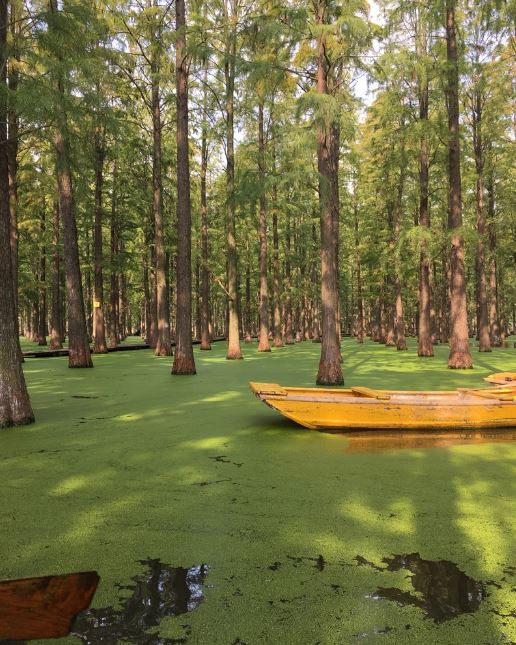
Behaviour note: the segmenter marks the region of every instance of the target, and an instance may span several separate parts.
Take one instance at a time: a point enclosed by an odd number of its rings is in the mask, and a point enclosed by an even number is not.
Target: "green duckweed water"
[[[120,594],[115,583],[125,585],[143,570],[138,561],[156,557],[172,566],[189,567],[205,562],[209,567],[203,602],[191,613],[162,620],[157,630],[162,638],[186,638],[189,644],[276,643],[323,644],[382,643],[499,645],[516,641],[514,610],[514,495],[516,443],[468,444],[422,450],[404,449],[375,452],[346,452],[348,441],[344,436],[309,431],[288,422],[253,397],[246,385],[250,380],[312,386],[321,346],[305,343],[258,355],[256,345],[244,346],[245,361],[225,362],[225,344],[219,343],[209,352],[194,351],[199,374],[194,377],[171,377],[171,359],[156,358],[147,350],[96,356],[94,370],[68,370],[66,358],[27,359],[25,369],[37,420],[34,426],[3,430],[0,434],[1,579],[96,569],[102,578],[92,606],[117,606]],[[447,348],[436,348],[436,358],[418,359],[412,341],[409,353],[346,340],[343,347],[345,384],[395,388],[438,389],[482,385],[482,377],[495,371],[516,370],[516,350],[508,348],[474,356],[476,369],[463,372],[446,370]],[[393,587],[413,592],[407,571],[385,571],[357,564],[357,555],[378,566],[389,555],[418,552],[425,560],[449,560],[470,577],[483,583],[488,594],[476,611],[439,624],[425,618],[420,608],[374,598],[377,588]],[[72,637],[53,642],[80,642]]]

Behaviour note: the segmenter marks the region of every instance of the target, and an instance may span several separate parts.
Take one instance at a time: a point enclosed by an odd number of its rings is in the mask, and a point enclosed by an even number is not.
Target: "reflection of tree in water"
[[[133,592],[130,597],[120,598],[122,609],[115,609],[111,607],[88,610],[79,614],[74,624],[72,633],[77,636],[85,643],[93,645],[97,643],[113,643],[119,639],[146,645],[168,645],[187,642],[185,638],[171,639],[162,638],[157,634],[147,634],[145,630],[159,625],[161,619],[167,616],[177,616],[191,611],[196,608],[203,599],[202,587],[208,573],[208,565],[202,564],[187,569],[180,567],[175,568],[160,562],[158,558],[138,562],[147,567],[147,571],[140,575],[133,577],[134,585],[118,586],[122,590],[128,590]]]
[[[404,555],[400,555],[384,559],[388,571],[398,571],[406,569],[412,572],[411,581],[414,588],[422,597],[418,597],[396,588],[379,588],[375,597],[388,599],[403,605],[409,604],[421,608],[428,617],[439,623],[453,618],[460,614],[473,612],[477,610],[481,602],[486,596],[485,589],[481,583],[474,580],[458,569],[457,565],[449,561],[443,560],[434,561],[421,559],[419,553]]]

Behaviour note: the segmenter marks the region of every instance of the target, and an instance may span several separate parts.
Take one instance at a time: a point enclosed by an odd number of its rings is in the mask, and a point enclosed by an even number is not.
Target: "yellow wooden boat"
[[[485,381],[496,384],[500,384],[505,385],[513,383],[516,383],[516,372],[502,372],[498,373],[492,374],[484,378]]]
[[[516,380],[488,388],[476,389],[462,388],[452,391],[412,391],[376,390],[366,387],[355,387],[348,389],[336,389],[285,387],[270,383],[250,383],[250,387],[259,399],[288,418],[308,428],[315,429],[338,428],[401,429],[481,428],[516,427]]]

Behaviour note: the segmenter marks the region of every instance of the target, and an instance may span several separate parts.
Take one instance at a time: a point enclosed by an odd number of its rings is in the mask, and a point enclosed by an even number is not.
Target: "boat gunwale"
[[[362,404],[373,405],[383,405],[388,406],[392,404],[410,406],[424,406],[433,407],[443,404],[442,398],[446,399],[446,404],[456,406],[472,406],[514,405],[516,401],[516,394],[511,400],[496,398],[486,398],[469,393],[443,392],[426,393],[427,397],[415,396],[409,393],[401,392],[394,393],[384,392],[390,394],[390,398],[379,398],[353,395],[328,397],[330,396],[294,395],[257,394],[258,398],[264,401],[280,401],[305,402],[350,405]]]

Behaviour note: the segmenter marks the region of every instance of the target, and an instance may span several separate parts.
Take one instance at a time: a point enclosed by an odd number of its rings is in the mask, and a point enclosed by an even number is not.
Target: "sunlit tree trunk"
[[[322,339],[321,354],[316,384],[325,385],[343,384],[339,343],[337,332],[337,319],[338,299],[336,286],[337,282],[337,266],[335,233],[336,229],[335,214],[338,210],[338,204],[334,203],[334,192],[331,187],[338,178],[338,167],[335,162],[332,124],[326,115],[319,117],[317,125],[317,150],[319,181],[320,220],[321,238],[321,291],[322,313]],[[329,65],[326,53],[326,37],[324,31],[319,38],[317,61],[317,93],[323,98],[329,96],[328,83]],[[322,25],[327,23],[327,0],[318,0],[314,5],[317,23]]]
[[[37,340],[39,346],[47,346],[47,299],[46,276],[46,254],[45,237],[46,217],[45,208],[43,207],[40,218],[40,229],[41,241],[40,252],[39,273],[38,277],[39,281],[38,321]]]
[[[449,139],[448,147],[449,177],[448,226],[451,235],[450,272],[450,352],[447,366],[454,369],[464,369],[473,367],[469,346],[466,294],[466,284],[464,254],[464,239],[461,231],[462,221],[461,174],[460,165],[459,112],[459,86],[457,52],[455,12],[455,0],[446,0],[446,33],[448,73],[446,93],[447,100]]]
[[[270,351],[269,338],[268,340],[269,328],[269,306],[268,287],[267,264],[267,208],[265,192],[265,147],[264,124],[264,108],[263,101],[260,101],[258,108],[259,112],[258,125],[259,132],[258,143],[258,161],[260,184],[259,211],[259,328],[258,351],[265,352]]]
[[[492,345],[499,348],[502,344],[498,305],[497,259],[496,258],[497,244],[495,214],[495,202],[494,181],[492,171],[488,176],[487,188],[488,200],[488,226],[489,248],[489,276],[490,298],[489,304],[490,322],[490,333]]]
[[[62,348],[62,335],[61,320],[62,316],[61,307],[61,290],[60,288],[61,274],[60,239],[60,228],[59,205],[57,201],[54,204],[54,211],[52,229],[52,299],[50,329],[50,349],[58,349]]]
[[[274,177],[274,182],[272,188],[272,212],[273,246],[273,347],[281,347],[283,343],[281,328],[280,291],[280,269],[279,244],[277,206],[278,202],[277,194],[276,173],[276,150],[273,132],[272,151],[272,169]]]
[[[211,350],[210,334],[209,330],[210,316],[210,276],[209,272],[208,223],[207,189],[206,184],[207,179],[208,157],[207,130],[207,124],[206,120],[207,116],[207,63],[205,64],[204,77],[203,114],[202,126],[201,149],[200,187],[201,245],[201,287],[200,348],[202,350]]]
[[[396,199],[393,211],[393,230],[395,261],[394,289],[395,303],[394,307],[395,337],[395,343],[398,351],[403,350],[407,350],[402,292],[401,279],[401,262],[399,244],[400,244],[402,204],[405,181],[405,153],[403,147]]]
[[[10,2],[8,19],[11,37],[10,49],[12,53],[6,63],[8,67],[8,84],[11,103],[8,107],[8,142],[7,153],[8,157],[9,179],[10,233],[11,255],[13,270],[13,282],[16,320],[18,326],[18,248],[19,244],[18,235],[18,159],[19,137],[19,115],[14,103],[19,84],[19,68],[20,60],[19,43],[23,23],[20,13],[20,5],[16,2]]]
[[[239,332],[240,328],[238,305],[237,258],[235,219],[235,165],[234,142],[234,92],[235,76],[236,42],[235,24],[237,16],[233,14],[234,3],[229,2],[232,11],[228,11],[228,0],[224,0],[224,14],[226,29],[225,37],[226,47],[226,53],[224,62],[226,123],[226,155],[227,159],[226,174],[226,188],[227,196],[226,219],[227,259],[228,324],[228,346],[226,358],[230,360],[243,358],[240,346]]]
[[[178,375],[196,374],[192,343],[192,281],[191,258],[191,215],[190,192],[189,142],[188,129],[188,62],[186,47],[185,0],[176,0],[176,132],[177,154],[177,258],[176,273],[177,277],[176,298],[176,345],[172,373]]]
[[[429,84],[426,71],[423,71],[419,83],[418,91],[420,135],[419,147],[419,225],[426,235],[430,229],[429,196],[429,168],[430,164],[428,136],[429,98]],[[431,315],[432,305],[431,282],[431,260],[428,247],[428,239],[422,238],[419,258],[418,323],[418,356],[431,358],[434,354],[432,339],[432,330]],[[425,18],[419,18],[418,22],[419,32],[416,36],[416,56],[427,56],[427,36]]]
[[[161,67],[160,54],[161,44],[160,39],[161,22],[158,26],[159,17],[157,13],[152,25],[150,37],[151,43],[150,65],[151,103],[153,141],[152,158],[152,179],[153,193],[152,206],[154,222],[154,247],[156,294],[156,334],[155,355],[171,356],[170,315],[168,305],[164,224],[163,207],[162,166],[162,130],[160,84]],[[159,0],[147,0],[147,6],[157,8]]]
[[[34,420],[20,359],[21,353],[19,343],[17,317],[14,293],[14,277],[11,253],[11,216],[9,198],[9,179],[7,129],[6,77],[7,57],[6,47],[7,37],[8,7],[7,0],[0,0],[0,91],[0,153],[0,320],[0,428],[15,425],[31,424]]]
[[[66,137],[66,118],[60,108],[60,113],[55,138],[55,144],[57,163],[57,173],[59,192],[59,208],[63,222],[63,236],[64,258],[66,281],[66,302],[69,356],[69,367],[93,367],[91,359],[86,322],[81,277],[76,222],[75,218],[69,158],[68,143]]]
[[[364,304],[362,288],[361,260],[360,256],[359,239],[359,227],[358,214],[356,205],[355,203],[353,208],[354,216],[355,247],[356,259],[356,270],[357,292],[357,302],[358,312],[356,336],[357,342],[361,344],[363,343],[365,333],[364,316]]]
[[[491,352],[491,344],[488,313],[487,284],[485,261],[486,219],[484,197],[484,156],[482,132],[482,97],[480,92],[477,88],[474,93],[473,118],[473,145],[477,178],[476,178],[477,237],[476,273],[477,281],[476,289],[477,301],[477,332],[480,352]]]
[[[104,310],[103,267],[103,243],[102,236],[103,214],[102,194],[104,177],[103,172],[105,152],[105,132],[103,128],[97,126],[94,137],[95,169],[95,211],[94,234],[94,282],[93,305],[93,321],[94,353],[106,353],[107,349]]]
[[[81,277],[80,263],[70,160],[70,152],[68,136],[68,123],[65,105],[64,80],[59,69],[55,89],[56,89],[55,118],[56,123],[54,140],[59,200],[59,209],[63,224],[63,249],[66,283],[66,304],[68,335],[69,358],[68,365],[72,368],[86,368],[93,367],[91,356],[87,329]],[[48,27],[50,33],[57,33],[57,26],[53,23],[59,10],[56,0],[49,0],[50,17]]]
[[[113,172],[112,200],[111,207],[110,246],[110,298],[109,321],[108,337],[109,347],[114,348],[120,343],[118,320],[118,303],[119,299],[118,294],[117,264],[118,248],[117,221],[117,197],[116,193],[117,187],[117,180],[116,163]]]
[[[284,317],[285,323],[285,344],[287,345],[294,344],[293,325],[292,298],[292,289],[291,266],[290,257],[291,259],[291,236],[290,217],[288,211],[286,217],[286,233],[285,237],[286,243],[285,256],[285,313]]]

